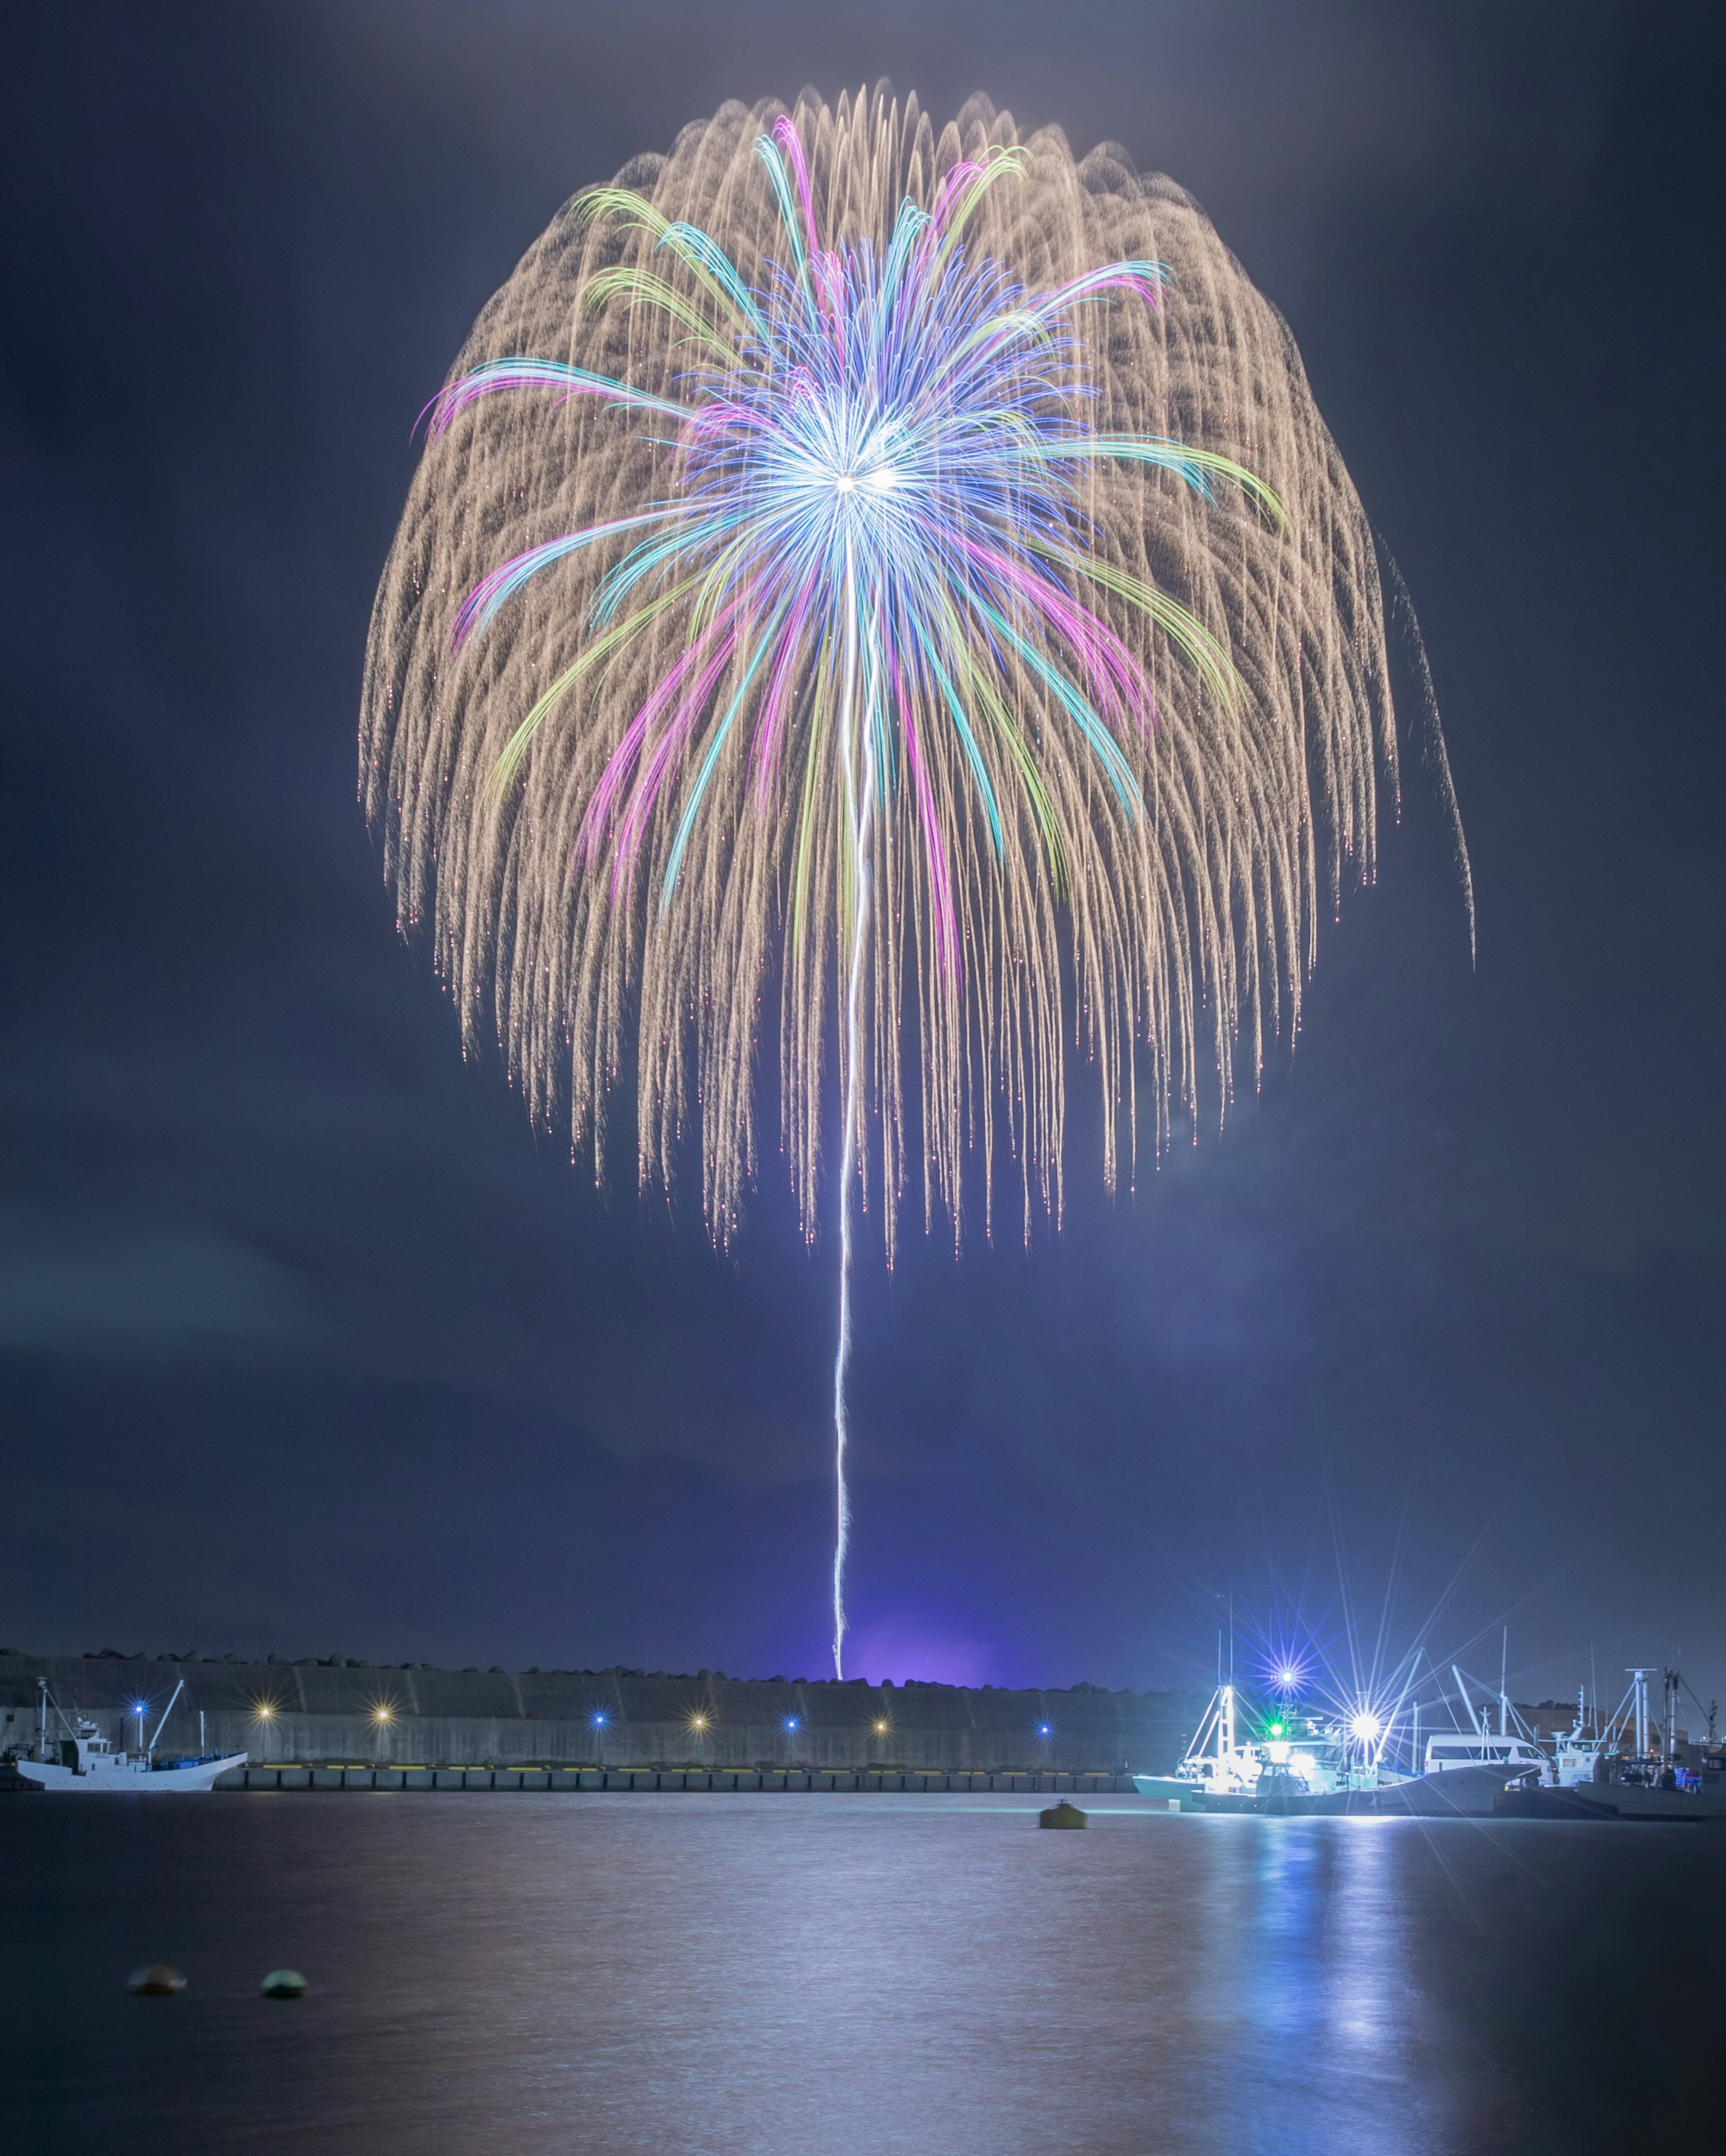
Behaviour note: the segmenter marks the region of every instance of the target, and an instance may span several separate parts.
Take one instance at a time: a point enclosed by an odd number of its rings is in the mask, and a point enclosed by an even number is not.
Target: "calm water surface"
[[[1025,1799],[815,1795],[275,1794],[176,1799],[14,1798],[0,1813],[8,1891],[0,1991],[8,2057],[0,2096],[8,2147],[32,2151],[542,2152],[1068,2152],[1070,2156],[1398,2156],[1398,2152],[1616,2152],[1725,2146],[1726,1828],[1169,1816],[1105,1799],[1085,1834],[1040,1833]],[[159,1958],[187,1974],[184,1996],[141,2001],[124,1989],[132,1966]],[[302,1969],[314,1989],[300,2005],[262,2002],[259,1978],[281,1964]]]

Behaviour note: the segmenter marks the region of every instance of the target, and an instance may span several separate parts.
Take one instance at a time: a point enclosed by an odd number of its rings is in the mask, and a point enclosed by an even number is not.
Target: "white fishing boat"
[[[1667,1694],[1663,1729],[1652,1718],[1648,1680],[1658,1672],[1652,1666],[1627,1668],[1631,1682],[1616,1711],[1605,1720],[1590,1705],[1586,1687],[1580,1687],[1573,1728],[1554,1737],[1553,1771],[1544,1779],[1549,1786],[1576,1789],[1602,1785],[1693,1788],[1697,1779],[1682,1762],[1677,1725],[1684,1681],[1677,1671],[1664,1671]],[[1713,1751],[1713,1712],[1703,1708],[1708,1719],[1708,1753]]]
[[[1662,1728],[1652,1717],[1648,1680],[1661,1671],[1649,1666],[1627,1668],[1631,1685],[1614,1716],[1604,1722],[1580,1692],[1574,1725],[1554,1740],[1557,1786],[1511,1789],[1497,1799],[1497,1809],[1519,1817],[1669,1821],[1686,1820],[1726,1823],[1726,1758],[1717,1742],[1714,1707],[1690,1695],[1707,1720],[1707,1739],[1698,1745],[1677,1727],[1682,1692],[1691,1689],[1676,1669],[1663,1671],[1666,1697]]]
[[[1244,1700],[1232,1683],[1220,1683],[1184,1757],[1172,1774],[1133,1776],[1139,1794],[1184,1810],[1319,1815],[1365,1813],[1389,1815],[1486,1817],[1502,1809],[1505,1792],[1591,1789],[1604,1781],[1643,1783],[1685,1789],[1674,1760],[1655,1760],[1648,1751],[1647,1669],[1631,1670],[1632,1686],[1617,1714],[1603,1725],[1580,1692],[1574,1727],[1544,1743],[1508,1698],[1507,1630],[1495,1716],[1490,1686],[1451,1665],[1457,1699],[1441,1689],[1438,1704],[1451,1726],[1422,1734],[1422,1707],[1414,1684],[1418,1663],[1412,1657],[1379,1692],[1313,1714],[1300,1705],[1291,1672],[1280,1681],[1271,1704]],[[1667,1671],[1667,1724],[1676,1722],[1678,1676]],[[1634,1716],[1634,1755],[1626,1763],[1617,1759],[1621,1735],[1628,1748]]]
[[[18,1775],[49,1791],[147,1794],[208,1791],[223,1772],[247,1763],[247,1753],[167,1758],[157,1757],[157,1742],[184,1684],[181,1680],[161,1717],[150,1745],[136,1751],[118,1750],[87,1716],[66,1714],[49,1696],[45,1681],[38,1680],[40,1707],[39,1736],[33,1753],[15,1756],[13,1763]]]
[[[1513,1782],[1530,1786],[1553,1784],[1556,1778],[1555,1761],[1539,1746],[1512,1705],[1503,1681],[1498,1700],[1498,1728],[1493,1732],[1487,1708],[1477,1706],[1462,1671],[1453,1664],[1451,1672],[1469,1722],[1469,1729],[1431,1734],[1425,1746],[1424,1765],[1427,1776],[1469,1768],[1502,1769],[1501,1788]],[[1580,1700],[1576,1733],[1580,1739],[1582,1726]],[[1588,1766],[1592,1773],[1592,1753]]]
[[[1382,1774],[1375,1791],[1358,1784],[1285,1808],[1310,1813],[1368,1811],[1381,1816],[1487,1818],[1503,1809],[1506,1792],[1551,1788],[1563,1777],[1573,1782],[1592,1779],[1596,1758],[1610,1734],[1587,1733],[1581,1700],[1574,1728],[1549,1753],[1510,1702],[1503,1674],[1497,1695],[1496,1729],[1487,1702],[1477,1701],[1469,1680],[1454,1663],[1451,1667],[1461,1711],[1441,1693],[1441,1702],[1451,1718],[1451,1728],[1431,1732],[1420,1744],[1419,1702],[1410,1703],[1407,1756],[1423,1770],[1412,1775]]]
[[[1646,1743],[1646,1671],[1636,1671],[1626,1703],[1604,1725],[1597,1711],[1590,1711],[1586,1687],[1579,1686],[1575,1719],[1571,1731],[1558,1733],[1554,1739],[1555,1783],[1559,1789],[1590,1786],[1606,1779],[1610,1763],[1616,1755],[1630,1713],[1641,1690],[1642,1741]]]
[[[1237,1693],[1232,1683],[1220,1685],[1174,1777],[1133,1776],[1135,1786],[1142,1795],[1161,1796],[1185,1808],[1250,1809],[1256,1805],[1257,1785],[1265,1763],[1255,1744],[1240,1743]]]
[[[1234,1684],[1220,1685],[1182,1760],[1172,1776],[1133,1775],[1138,1794],[1189,1810],[1243,1811],[1294,1809],[1308,1799],[1343,1791],[1377,1789],[1404,1779],[1384,1764],[1389,1732],[1373,1715],[1359,1714],[1348,1727],[1305,1715],[1287,1701],[1264,1717],[1261,1732],[1242,1738],[1242,1707]]]
[[[1501,1765],[1507,1781],[1532,1772],[1544,1782],[1553,1779],[1552,1763],[1535,1743],[1521,1738],[1458,1734],[1429,1738],[1425,1750],[1425,1773],[1431,1774],[1481,1765]]]

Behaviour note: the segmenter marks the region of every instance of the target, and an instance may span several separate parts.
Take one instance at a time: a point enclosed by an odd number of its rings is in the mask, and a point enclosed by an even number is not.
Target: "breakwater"
[[[830,1774],[885,1769],[901,1774],[1110,1775],[1171,1771],[1205,1707],[1203,1697],[1185,1692],[963,1687],[936,1684],[732,1678],[719,1671],[436,1670],[424,1665],[372,1666],[349,1658],[291,1661],[132,1656],[110,1653],[69,1658],[0,1652],[0,1749],[33,1739],[39,1678],[65,1711],[85,1713],[119,1744],[152,1735],[177,1682],[185,1685],[162,1731],[159,1748],[172,1752],[245,1750],[254,1762],[285,1766],[691,1769]]]
[[[863,1794],[892,1794],[1083,1793],[1092,1797],[1102,1794],[1137,1794],[1130,1776],[1029,1772],[973,1774],[877,1768],[841,1771],[703,1768],[699,1767],[645,1768],[391,1767],[354,1763],[339,1765],[249,1764],[218,1778],[216,1788],[255,1790],[434,1791],[452,1793],[513,1794],[537,1792]]]

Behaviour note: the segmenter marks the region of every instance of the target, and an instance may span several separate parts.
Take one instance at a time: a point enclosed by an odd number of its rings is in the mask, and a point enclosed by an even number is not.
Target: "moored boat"
[[[1664,1736],[1651,1717],[1647,1681],[1656,1671],[1639,1667],[1617,1712],[1603,1721],[1580,1692],[1573,1727],[1541,1738],[1512,1702],[1502,1677],[1493,1713],[1477,1698],[1463,1671],[1451,1665],[1461,1710],[1440,1693],[1453,1727],[1420,1738],[1420,1707],[1401,1697],[1320,1718],[1303,1713],[1287,1686],[1274,1705],[1256,1707],[1242,1701],[1231,1684],[1220,1686],[1181,1763],[1171,1776],[1133,1775],[1139,1794],[1184,1810],[1288,1815],[1489,1818],[1726,1820],[1726,1752],[1714,1743],[1714,1709],[1708,1707],[1707,1745],[1691,1745],[1676,1728],[1681,1676],[1668,1670]],[[1394,1751],[1424,1772],[1398,1773],[1387,1763]]]
[[[69,1715],[49,1697],[45,1681],[39,1681],[40,1710],[38,1739],[32,1750],[15,1754],[12,1763],[18,1776],[44,1789],[58,1792],[157,1794],[208,1791],[223,1772],[247,1763],[246,1752],[158,1758],[155,1742],[134,1752],[116,1748],[86,1715]],[[183,1685],[182,1679],[157,1726],[157,1739]],[[51,1729],[51,1716],[59,1727]]]
[[[1313,1801],[1340,1794],[1369,1794],[1405,1779],[1384,1764],[1385,1732],[1374,1717],[1357,1716],[1353,1729],[1304,1714],[1290,1699],[1263,1715],[1245,1706],[1233,1683],[1220,1684],[1182,1761],[1171,1776],[1133,1775],[1138,1794],[1189,1811],[1293,1813],[1312,1809]],[[1243,1733],[1244,1723],[1260,1722],[1257,1730]]]

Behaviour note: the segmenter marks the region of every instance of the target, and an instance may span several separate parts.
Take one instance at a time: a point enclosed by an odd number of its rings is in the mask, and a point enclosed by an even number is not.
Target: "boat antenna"
[[[1711,1748],[1715,1742],[1715,1727],[1718,1712],[1718,1702],[1711,1702],[1705,1706],[1687,1680],[1679,1677],[1678,1681],[1691,1697],[1697,1708],[1706,1718],[1708,1727],[1707,1743]]]
[[[1499,1697],[1500,1713],[1498,1734],[1502,1738],[1508,1735],[1508,1624],[1503,1631],[1501,1661],[1501,1687]]]

